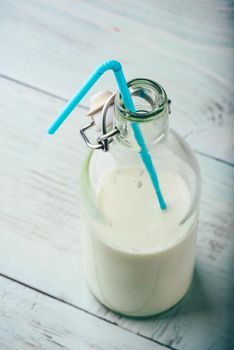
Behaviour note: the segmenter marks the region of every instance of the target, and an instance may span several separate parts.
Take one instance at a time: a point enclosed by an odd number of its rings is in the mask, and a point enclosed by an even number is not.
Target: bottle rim
[[[129,121],[136,122],[146,122],[153,119],[157,118],[163,114],[168,108],[168,98],[166,93],[162,86],[152,80],[143,78],[137,78],[129,81],[128,85],[131,95],[134,96],[134,92],[139,88],[144,89],[149,91],[153,94],[158,97],[157,100],[159,102],[154,104],[151,111],[140,111],[132,112],[125,108],[120,92],[116,93],[115,100],[115,106],[118,110],[123,118]]]

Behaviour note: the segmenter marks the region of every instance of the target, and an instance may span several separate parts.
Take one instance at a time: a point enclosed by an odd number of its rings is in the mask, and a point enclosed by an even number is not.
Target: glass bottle
[[[198,164],[193,153],[183,138],[169,128],[169,101],[164,90],[159,84],[147,79],[135,79],[128,83],[135,107],[137,112],[133,113],[125,109],[119,93],[115,94],[114,105],[113,125],[106,130],[110,138],[104,140],[98,137],[100,149],[107,145],[106,152],[92,150],[85,159],[81,175],[81,199],[85,273],[88,285],[98,300],[107,307],[122,314],[133,316],[147,316],[161,312],[175,305],[186,293],[190,285],[194,267],[197,223],[198,217],[201,179]],[[139,156],[139,147],[135,140],[131,126],[131,122],[138,122],[158,175],[160,187],[167,205],[165,210],[160,209],[152,184]]]

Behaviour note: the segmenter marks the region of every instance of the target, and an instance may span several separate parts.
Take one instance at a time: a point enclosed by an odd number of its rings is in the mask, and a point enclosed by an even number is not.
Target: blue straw
[[[123,73],[121,64],[117,61],[113,60],[109,60],[104,62],[94,70],[92,74],[88,78],[78,91],[68,103],[61,112],[56,119],[50,126],[48,130],[48,134],[54,134],[56,131],[66,119],[73,110],[80,102],[87,93],[97,81],[107,70],[111,70],[114,72],[121,94],[125,107],[132,112],[136,111],[130,94],[128,88],[128,86]],[[162,210],[166,209],[166,204],[162,195],[160,188],[157,174],[155,169],[150,155],[147,148],[142,134],[138,123],[134,122],[131,125],[136,140],[141,149],[139,153],[153,184],[159,203],[160,207]]]

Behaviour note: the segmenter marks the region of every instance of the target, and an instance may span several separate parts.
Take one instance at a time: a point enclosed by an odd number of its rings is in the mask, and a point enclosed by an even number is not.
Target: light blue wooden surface
[[[69,1],[68,5],[64,0],[40,1],[20,1],[12,0],[8,1],[2,0],[1,13],[1,26],[0,37],[2,54],[0,60],[2,74],[65,98],[71,97],[96,64],[107,58],[115,58],[121,61],[126,71],[127,79],[143,76],[156,80],[163,85],[172,101],[173,117],[170,124],[185,136],[193,148],[217,158],[233,162],[233,150],[232,119],[234,94],[232,80],[234,66],[233,53],[233,33],[232,20],[233,4],[226,1],[150,1],[125,1],[121,2],[97,1]],[[96,85],[96,90],[107,86],[112,89],[116,88],[112,75],[108,75]],[[87,105],[87,100],[83,102]]]
[[[230,348],[232,329],[230,313],[233,309],[232,288],[233,178],[233,28],[231,21],[233,14],[233,3],[226,1],[126,1],[26,1],[2,0],[0,8],[0,105],[1,109],[0,122],[0,184],[0,233],[1,237],[0,254],[0,349],[60,349],[61,345],[66,349],[159,349],[164,348],[189,350],[206,349],[222,350]],[[203,183],[195,276],[191,290],[182,302],[164,314],[147,319],[136,320],[119,316],[107,310],[94,299],[87,289],[83,275],[79,214],[79,195],[76,191],[80,165],[86,149],[79,139],[78,129],[87,122],[84,116],[87,101],[75,111],[73,116],[53,139],[47,137],[45,131],[49,123],[98,62],[111,57],[121,59],[128,79],[141,76],[154,79],[164,86],[172,100],[171,125],[186,138],[196,152],[202,169]],[[105,87],[116,89],[111,73],[97,85],[96,90]]]

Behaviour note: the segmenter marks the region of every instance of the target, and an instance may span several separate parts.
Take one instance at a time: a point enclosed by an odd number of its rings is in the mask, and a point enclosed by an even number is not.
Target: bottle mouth
[[[115,99],[115,105],[123,117],[128,120],[134,122],[141,122],[148,121],[157,117],[164,113],[168,108],[168,99],[165,90],[157,83],[153,81],[148,79],[138,78],[139,79],[134,79],[128,82],[128,85],[136,111],[137,112],[132,112],[125,108],[122,98],[120,93],[117,93]]]

